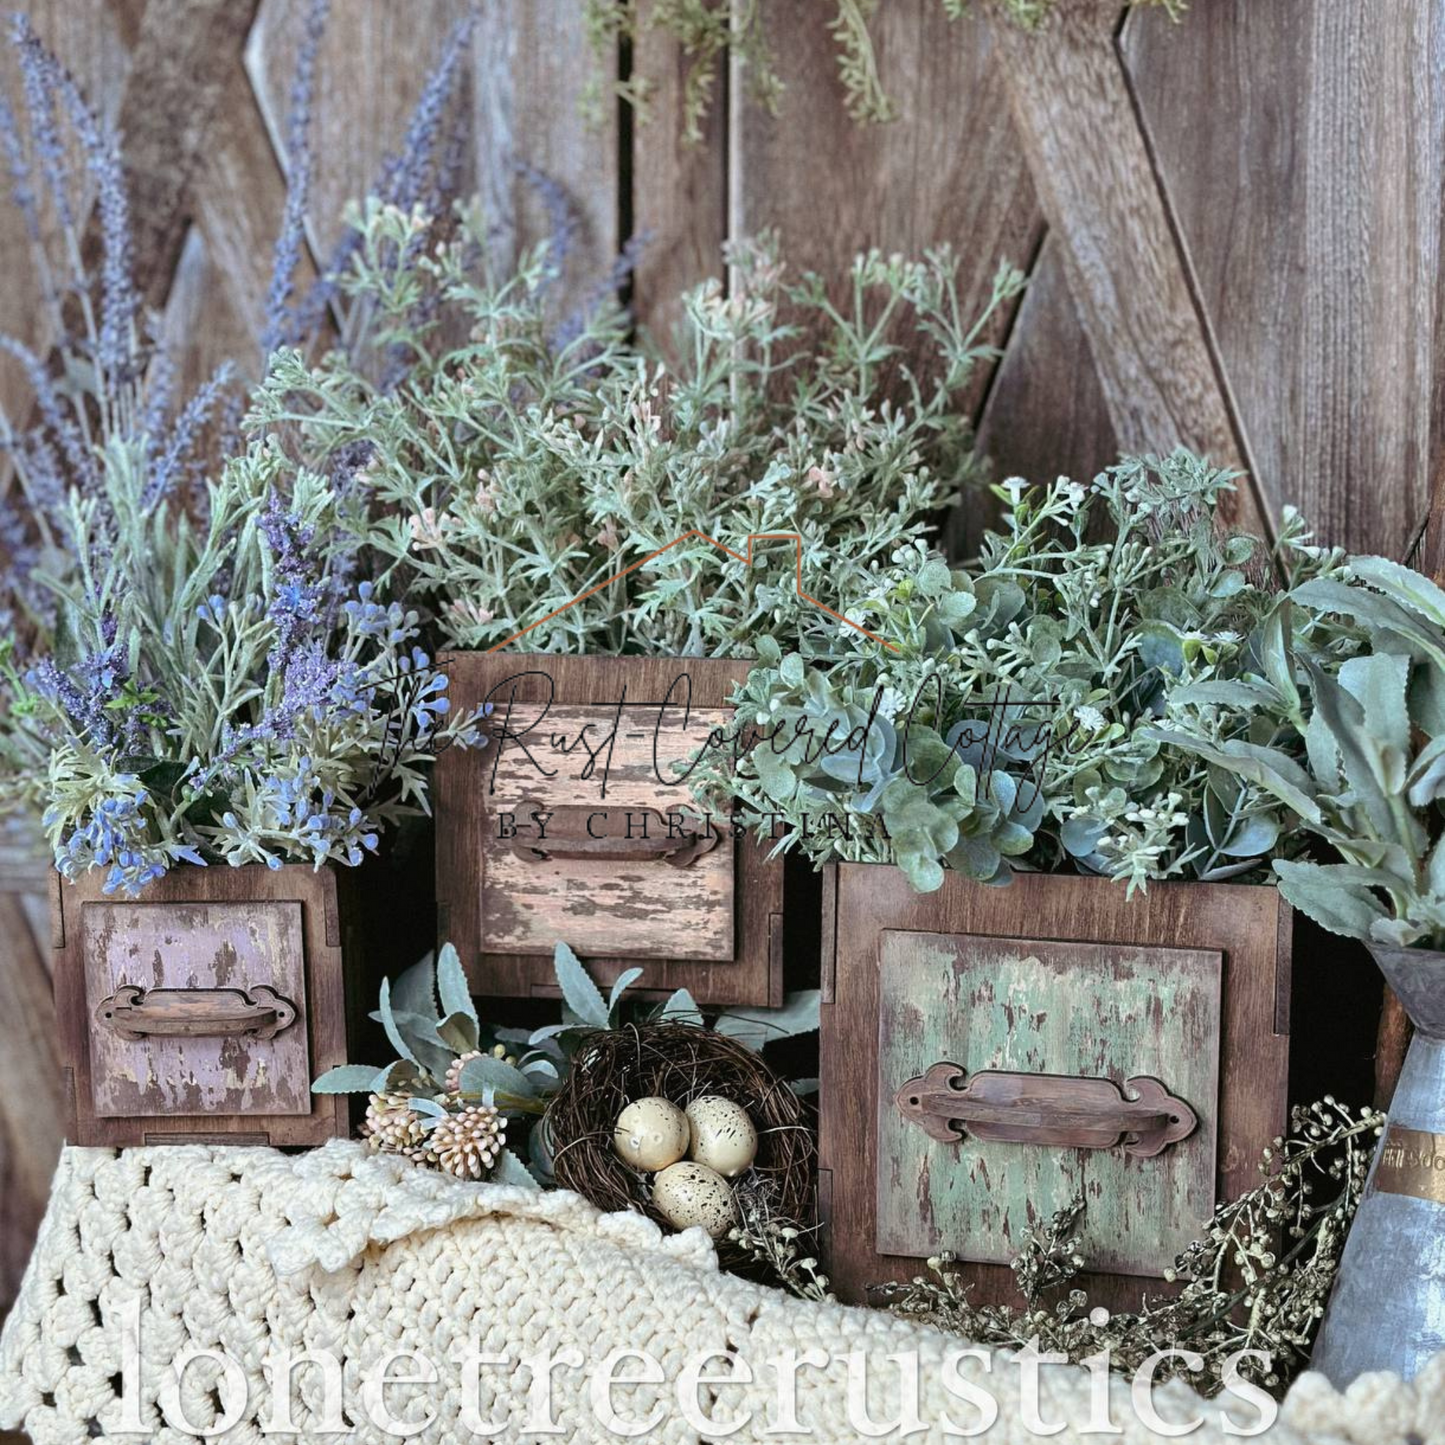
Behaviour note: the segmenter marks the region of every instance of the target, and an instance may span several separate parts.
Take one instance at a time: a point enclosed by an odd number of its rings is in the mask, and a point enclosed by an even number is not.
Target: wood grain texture
[[[119,122],[131,209],[136,283],[151,306],[159,305],[166,297],[186,232],[186,194],[198,160],[213,139],[216,118],[229,96],[231,78],[236,74],[258,0],[147,0],[131,53],[131,64],[120,106]],[[92,224],[89,253],[99,259],[99,229]]]
[[[1209,1217],[1214,1203],[1220,1026],[1220,953],[1206,950],[994,939],[888,929],[878,940],[877,1247],[880,1253],[925,1259],[946,1249],[971,1262],[1007,1265],[1026,1232],[1083,1194],[1089,1205],[1078,1236],[1081,1251],[1097,1271],[1159,1277]],[[958,1142],[939,1142],[903,1114],[895,1100],[897,1089],[940,1061],[954,1064],[974,1078],[987,1071],[1121,1083],[1140,1075],[1155,1079],[1193,1108],[1198,1122],[1189,1137],[1150,1158],[1134,1158],[1121,1148],[1066,1148],[982,1139],[971,1129]]]
[[[281,1145],[317,1144],[348,1131],[349,1105],[345,1097],[310,1095],[309,1081],[347,1059],[347,969],[343,959],[344,896],[354,885],[336,869],[289,865],[277,870],[253,865],[235,869],[180,867],[149,885],[141,903],[115,903],[102,893],[103,877],[93,872],[72,884],[54,876],[55,998],[71,1121],[67,1137],[76,1144],[112,1146],[188,1140]],[[94,1017],[108,989],[123,983],[176,988],[275,986],[298,1006],[298,1023],[268,1044],[232,1040],[218,1048],[162,1038],[124,1045]]]
[[[121,20],[110,6],[77,5],[74,0],[39,0],[23,7],[38,35],[67,65],[100,115],[113,123],[118,116],[131,63],[130,47],[125,43]],[[0,286],[0,331],[18,337],[43,353],[54,341],[41,302],[42,292],[19,209],[9,202],[8,172],[4,200],[0,205],[0,252],[5,258],[5,281]],[[0,408],[19,423],[29,418],[31,392],[18,365],[7,355],[0,358]],[[0,43],[0,81],[24,125],[18,69],[10,45]]]
[[[614,854],[631,839],[640,846],[666,841],[665,813],[674,812],[679,833],[693,801],[688,786],[668,781],[671,761],[685,761],[714,728],[724,728],[731,719],[730,709],[693,709],[686,727],[679,716],[660,720],[656,709],[533,704],[513,706],[499,696],[488,729],[489,743],[479,760],[487,776],[486,811],[477,819],[474,843],[482,852],[483,951],[539,954],[549,959],[559,938],[583,955],[632,955],[639,959],[731,960],[734,952],[734,851],[731,845],[714,847],[686,867],[673,867],[662,853],[623,860]],[[609,844],[612,858],[537,857],[558,832],[556,810],[575,810],[584,816],[583,840]],[[597,768],[589,749],[605,750]],[[518,829],[528,847],[516,848]]]
[[[782,955],[783,863],[766,859],[767,847],[751,838],[725,839],[700,862],[697,896],[689,896],[667,864],[649,863],[627,872],[646,875],[645,885],[619,877],[616,867],[585,863],[546,865],[561,892],[549,901],[536,895],[530,875],[523,898],[510,899],[505,890],[521,866],[509,860],[495,888],[488,873],[495,860],[496,800],[508,794],[488,792],[494,768],[514,791],[529,772],[550,803],[604,809],[631,801],[648,807],[665,790],[646,774],[652,772],[650,731],[664,715],[656,705],[670,697],[669,717],[677,718],[684,694],[674,686],[687,675],[694,713],[731,714],[725,700],[747,671],[748,663],[697,659],[591,657],[457,652],[443,655],[454,709],[471,710],[493,700],[493,728],[505,723],[507,706],[548,705],[533,723],[539,730],[536,763],[516,772],[518,742],[478,749],[448,748],[436,762],[438,939],[455,943],[476,993],[493,996],[547,996],[557,993],[550,950],[558,940],[572,944],[604,988],[639,961],[646,961],[642,987],[659,992],[686,986],[700,1003],[781,1004],[783,994]],[[628,731],[641,729],[643,738],[622,744],[646,763],[609,774],[609,797],[600,796],[611,719],[625,694]],[[688,905],[730,907],[730,920],[705,919],[705,938],[674,949],[678,921],[673,912]],[[552,707],[565,719],[582,709],[598,720],[583,748],[574,729],[551,730]],[[493,951],[492,940],[498,934],[525,937],[528,951]],[[519,904],[543,916],[524,927],[507,916]],[[604,949],[627,943],[616,952],[595,957],[585,944],[594,929]],[[707,732],[691,725],[686,735],[702,744]],[[587,748],[599,752],[598,762],[588,769]],[[684,911],[681,922],[697,933]],[[625,909],[615,909],[620,889]]]
[[[665,348],[682,315],[680,295],[706,279],[722,275],[728,211],[727,134],[730,100],[727,66],[722,63],[701,140],[690,145],[682,135],[683,99],[686,65],[679,46],[649,22],[657,7],[654,0],[642,0],[637,9],[643,27],[633,60],[633,69],[650,83],[649,120],[633,126],[631,149],[631,203],[634,235],[648,237],[636,270],[634,310],[639,323]]]
[[[165,903],[109,901],[83,903],[79,909],[93,1106],[103,1118],[163,1118],[173,1115],[305,1116],[313,1111],[301,902]],[[113,1026],[102,1017],[108,1002],[111,1015],[143,1011],[144,996],[182,990],[238,990],[250,997],[261,985],[295,1005],[292,1025],[270,1040],[233,1036],[201,1024],[198,1032],[174,1036]],[[144,990],[135,1008],[119,1009],[114,1001],[126,988]]]
[[[1092,348],[1116,437],[1125,451],[1166,451],[1180,442],[1210,456],[1217,464],[1249,470],[1214,359],[1207,323],[1196,304],[1185,258],[1176,243],[1166,202],[1135,113],[1114,35],[1120,7],[1112,0],[1080,0],[1057,10],[1045,30],[1034,35],[1000,20],[993,25],[1013,114],[1045,212],[1063,247],[1070,288]],[[1245,482],[1225,510],[1227,521],[1268,532],[1268,515]]]
[[[736,238],[776,229],[793,276],[807,267],[821,272],[834,290],[847,285],[847,268],[855,254],[873,247],[918,257],[927,247],[950,243],[961,258],[959,296],[964,315],[977,315],[987,300],[993,276],[1003,260],[1026,268],[1043,232],[1035,185],[1007,110],[1004,75],[987,26],[973,17],[950,23],[937,0],[890,0],[870,22],[883,85],[900,109],[897,121],[881,126],[855,126],[846,115],[833,44],[813,6],[796,4],[762,7],[770,47],[785,86],[776,120],[747,96],[745,75],[731,77],[730,234]],[[981,399],[990,368],[978,368],[972,402]],[[995,341],[1005,333],[1010,316],[1000,314],[989,335]]]
[[[1086,333],[1069,289],[1061,241],[1052,233],[1045,237],[992,383],[979,421],[978,445],[996,478],[1020,476],[1033,483],[1048,483],[1060,474],[1085,481],[1118,459],[1120,450]],[[1000,505],[984,492],[966,498],[949,516],[946,543],[951,556],[960,560],[975,555],[982,532],[997,522]]]
[[[1286,1124],[1290,958],[1289,912],[1275,889],[1196,884],[1158,884],[1129,901],[1108,880],[1071,876],[1018,875],[1008,889],[987,889],[951,874],[937,894],[915,895],[897,868],[840,864],[826,878],[820,1089],[820,1198],[825,1217],[830,1276],[844,1300],[861,1301],[868,1285],[917,1274],[917,1257],[879,1248],[879,1172],[889,1166],[880,1145],[879,1098],[935,1059],[912,1058],[885,1073],[880,1062],[880,939],[886,932],[1111,945],[1119,955],[1155,948],[1215,951],[1223,957],[1216,1162],[1213,1198],[1231,1197],[1253,1185],[1259,1152]],[[1165,1287],[1117,1272],[1099,1274],[1087,1282],[1091,1300],[1113,1310],[1137,1307],[1145,1290],[1157,1296]],[[977,1303],[1016,1301],[1015,1283],[1006,1265],[967,1265]],[[1157,1031],[1170,1071],[1193,1066],[1171,1022]],[[1128,1209],[1125,1201],[1089,1194],[1091,1210]],[[921,1184],[916,1173],[891,1182],[904,1192]],[[1102,1074],[1109,1062],[1099,1050],[1088,1061]],[[932,992],[915,987],[909,996],[925,1005]],[[941,994],[949,985],[942,970],[931,986]],[[966,1253],[971,1240],[962,1238],[944,1245]],[[1202,1097],[1187,1100],[1202,1118],[1206,1111]],[[1019,1008],[1037,1010],[1041,1004],[1030,997]],[[1009,1047],[1005,1029],[995,1049]]]
[[[1193,8],[1185,24],[1171,25],[1162,14],[1132,13],[1122,37],[1129,74],[1263,488],[1276,511],[1284,501],[1300,506],[1325,540],[1357,550],[1403,558],[1424,516],[1432,467],[1439,463],[1438,345],[1441,198],[1445,160],[1445,22],[1439,5],[1396,3],[1381,6],[1314,0],[1283,6],[1225,0]]]
[[[595,126],[585,120],[579,104],[593,61],[573,3],[563,0],[417,0],[402,6],[384,0],[351,0],[333,7],[318,62],[313,138],[316,166],[309,225],[317,256],[328,256],[341,234],[344,204],[365,196],[388,158],[398,152],[411,114],[432,75],[455,24],[471,10],[477,17],[448,125],[459,122],[463,191],[477,190],[484,199],[496,259],[502,265],[552,233],[554,224],[535,188],[516,172],[522,161],[555,182],[570,202],[570,256],[558,304],[564,308],[578,302],[609,272],[619,245],[617,124],[611,111]],[[247,66],[277,152],[285,157],[289,90],[307,7],[287,0],[264,0],[247,51]]]
[[[48,1197],[50,1183],[65,1131],[65,1105],[57,1046],[56,1016],[46,960],[48,940],[34,936],[20,898],[0,892],[0,1014],[6,1021],[6,1039],[0,1051],[0,1218],[0,1318],[14,1298]]]

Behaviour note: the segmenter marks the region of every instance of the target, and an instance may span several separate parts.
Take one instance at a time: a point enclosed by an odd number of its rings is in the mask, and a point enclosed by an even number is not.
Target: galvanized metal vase
[[[1409,1380],[1434,1355],[1445,1349],[1445,953],[1371,945],[1371,953],[1416,1028],[1341,1264],[1311,1363],[1341,1389],[1365,1370],[1390,1370]]]

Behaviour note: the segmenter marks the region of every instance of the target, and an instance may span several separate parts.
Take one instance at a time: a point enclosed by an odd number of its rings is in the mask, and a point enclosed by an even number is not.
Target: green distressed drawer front
[[[922,1258],[944,1250],[977,1263],[1006,1263],[1016,1255],[1028,1228],[1082,1192],[1087,1202],[1080,1247],[1092,1269],[1135,1275],[1160,1275],[1212,1214],[1215,1198],[1222,953],[1212,951],[883,930],[879,943],[878,1252]],[[1151,1157],[1133,1157],[1121,1148],[1072,1148],[1024,1142],[981,1142],[966,1132],[959,1142],[940,1142],[902,1112],[894,1096],[903,1085],[944,1060],[971,1076],[987,1070],[1111,1080],[1123,1089],[1130,1078],[1153,1077],[1191,1107],[1199,1122],[1191,1134]]]

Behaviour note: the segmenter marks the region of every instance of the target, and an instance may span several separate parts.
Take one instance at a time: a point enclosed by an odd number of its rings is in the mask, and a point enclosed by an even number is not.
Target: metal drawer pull
[[[201,1038],[222,1037],[244,1037],[269,1041],[293,1023],[298,1015],[295,1005],[268,986],[258,986],[246,991],[235,989],[146,989],[128,984],[100,1003],[94,1014],[99,1024],[127,1041],[138,1041],[152,1036]]]
[[[516,808],[517,819],[534,818],[533,823],[518,823],[518,831],[535,828],[534,814],[543,813],[545,836],[535,839],[518,836],[512,843],[512,854],[527,862],[598,860],[622,862],[661,862],[684,869],[716,847],[720,839],[716,829],[704,821],[700,833],[681,833],[660,810],[649,807],[596,808],[573,805],[547,806],[529,799]]]
[[[967,1079],[963,1068],[941,1061],[903,1085],[894,1098],[901,1112],[939,1142],[959,1142],[966,1132],[977,1140],[1082,1148],[1111,1148],[1121,1144],[1126,1155],[1150,1157],[1189,1136],[1198,1124],[1193,1109],[1157,1079],[1147,1076],[1131,1077],[1122,1088],[1113,1079],[994,1071],[980,1072]]]

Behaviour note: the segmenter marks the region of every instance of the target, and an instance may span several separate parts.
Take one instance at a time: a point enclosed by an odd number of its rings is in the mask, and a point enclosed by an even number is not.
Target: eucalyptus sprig
[[[1064,478],[1040,488],[1013,479],[994,490],[1006,507],[1001,528],[986,535],[978,562],[958,569],[914,542],[871,570],[846,614],[892,647],[842,631],[788,655],[766,641],[738,699],[737,731],[754,736],[738,768],[721,752],[705,755],[693,775],[700,789],[740,804],[761,835],[814,860],[895,861],[919,890],[938,888],[948,868],[983,882],[1005,883],[1015,869],[1088,871],[1123,879],[1131,889],[1158,878],[1222,879],[1266,876],[1269,859],[1297,849],[1286,806],[1255,776],[1168,742],[1161,728],[1174,723],[1203,746],[1292,744],[1289,722],[1261,713],[1253,682],[1258,646],[1277,594],[1249,577],[1262,545],[1250,537],[1221,534],[1214,520],[1231,475],[1182,450],[1165,458],[1129,458],[1084,485]],[[1291,553],[1298,577],[1325,576],[1338,562]]]

